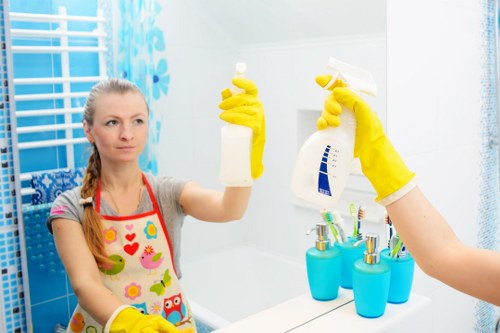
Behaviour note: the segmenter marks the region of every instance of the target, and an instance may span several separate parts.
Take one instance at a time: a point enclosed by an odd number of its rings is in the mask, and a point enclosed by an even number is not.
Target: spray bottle
[[[296,162],[292,179],[292,191],[294,195],[319,209],[330,208],[335,206],[347,182],[350,173],[353,167],[356,121],[352,111],[343,107],[340,116],[340,125],[336,127],[327,127],[326,129],[317,131],[306,140],[299,152]],[[340,78],[351,90],[376,96],[376,85],[371,74],[365,70],[340,61],[331,57],[327,66],[332,71],[332,75],[325,75],[318,78],[316,82],[328,90],[332,90],[335,81]]]
[[[253,180],[251,173],[251,153],[252,137],[253,133],[251,128],[244,126],[232,124],[228,124],[221,128],[221,157],[220,180],[223,185],[235,187],[245,187],[252,186]],[[246,70],[246,63],[237,63],[235,77],[244,77]],[[231,91],[233,96],[245,92],[237,87],[233,87]]]

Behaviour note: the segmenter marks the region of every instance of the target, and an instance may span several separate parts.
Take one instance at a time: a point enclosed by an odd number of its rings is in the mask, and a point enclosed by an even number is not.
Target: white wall
[[[481,57],[480,50],[480,2],[471,0],[454,1],[434,0],[413,1],[409,0],[388,0],[388,30],[387,35],[388,53],[388,134],[407,163],[416,171],[420,187],[449,222],[459,238],[469,245],[475,245],[477,220],[479,163],[477,163],[479,146],[480,76]],[[413,290],[432,298],[434,312],[434,332],[473,332],[474,300],[426,276],[418,269]]]

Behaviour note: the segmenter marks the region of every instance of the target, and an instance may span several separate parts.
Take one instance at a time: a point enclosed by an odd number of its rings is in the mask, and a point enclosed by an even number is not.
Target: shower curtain
[[[480,194],[477,242],[477,247],[493,250],[498,250],[498,241],[500,217],[500,182],[499,147],[498,88],[498,63],[499,59],[498,40],[500,23],[498,12],[498,0],[482,0],[483,11],[482,32],[482,51],[483,55],[482,78],[481,113],[480,123],[481,129],[481,146],[480,157],[481,169],[479,185]],[[492,304],[481,301],[477,301],[475,308],[475,332],[495,332],[496,317],[500,315]]]
[[[142,91],[149,106],[156,101],[167,95],[170,79],[167,60],[164,55],[165,47],[163,32],[156,25],[156,19],[162,8],[160,1],[151,0],[120,1],[111,5],[111,1],[100,0],[100,6],[109,22],[113,22],[114,32],[111,25],[108,26],[108,55],[107,59],[108,76],[125,78],[135,83]],[[141,169],[157,175],[157,154],[161,122],[161,110],[150,109],[149,120],[149,133],[148,142],[140,160]]]

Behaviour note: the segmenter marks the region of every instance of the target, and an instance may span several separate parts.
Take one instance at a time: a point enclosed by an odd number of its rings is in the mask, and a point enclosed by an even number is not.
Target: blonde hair
[[[82,223],[84,235],[89,248],[93,255],[97,263],[101,266],[110,262],[107,252],[105,248],[104,237],[101,220],[101,216],[96,212],[92,204],[84,205],[83,219]],[[83,119],[91,128],[96,108],[96,103],[99,97],[113,93],[123,95],[129,93],[137,93],[144,97],[140,90],[136,85],[129,81],[124,79],[111,78],[99,82],[93,86],[88,96],[84,108]],[[94,198],[94,203],[98,183],[101,176],[101,161],[98,149],[94,143],[92,143],[92,151],[89,157],[87,166],[83,180],[83,185],[80,192],[82,198]]]

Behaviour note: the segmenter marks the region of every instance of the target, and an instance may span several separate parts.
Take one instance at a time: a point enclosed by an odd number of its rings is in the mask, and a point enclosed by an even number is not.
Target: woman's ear
[[[91,128],[88,124],[86,120],[83,120],[83,127],[85,135],[91,144],[95,143],[94,142],[94,139],[91,133]]]

